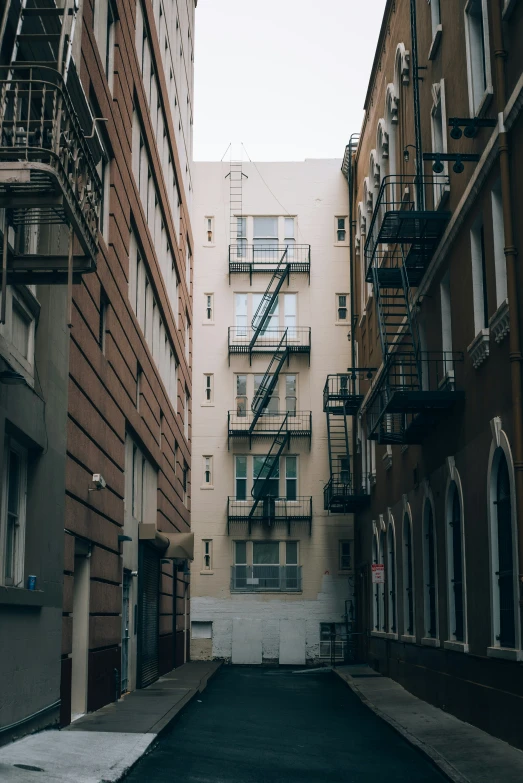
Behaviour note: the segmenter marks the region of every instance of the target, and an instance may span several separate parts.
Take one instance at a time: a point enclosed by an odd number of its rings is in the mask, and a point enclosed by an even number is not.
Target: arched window
[[[424,538],[423,542],[424,546],[423,558],[424,600],[424,634],[426,638],[437,638],[437,579],[436,556],[436,539],[432,504],[428,498],[425,500],[424,515]]]
[[[403,523],[403,582],[404,604],[404,633],[410,636],[414,635],[414,593],[413,570],[412,531],[409,514],[405,511]]]
[[[449,627],[451,639],[460,642],[465,642],[465,592],[464,571],[463,524],[459,491],[455,482],[453,480],[449,490],[447,511],[448,523],[447,543],[448,549],[449,601]]]
[[[387,537],[387,556],[388,554],[387,571],[388,607],[388,631],[394,633],[397,631],[397,618],[396,595],[396,563],[395,540],[395,536],[393,524],[389,522]]]
[[[493,576],[497,579],[497,588],[494,592],[495,599],[497,598],[498,606],[493,608],[496,614],[496,608],[499,614],[496,639],[500,647],[511,648],[516,647],[516,634],[514,588],[514,569],[511,496],[509,474],[507,460],[503,451],[499,448],[496,485],[495,514],[495,524],[497,536],[497,563],[493,564],[498,567]]]
[[[380,630],[380,603],[379,584],[375,583],[373,586],[373,629],[377,631]],[[375,564],[379,563],[378,557],[379,555],[379,548],[377,535],[373,535],[373,541],[372,562]]]
[[[379,630],[386,631],[385,614],[385,584],[381,583],[377,585],[378,589],[378,596],[380,611],[380,624],[378,627]],[[384,531],[381,531],[379,542],[379,563],[385,564],[386,539],[386,535]]]

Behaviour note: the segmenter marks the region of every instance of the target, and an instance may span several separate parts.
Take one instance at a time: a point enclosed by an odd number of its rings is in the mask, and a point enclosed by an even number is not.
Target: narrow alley
[[[336,675],[326,670],[307,670],[303,672],[280,668],[222,667],[198,700],[193,700],[149,755],[144,757],[125,779],[126,783],[172,783],[182,780],[186,783],[318,783],[360,783],[377,780],[435,783],[446,779],[436,768],[366,707]]]

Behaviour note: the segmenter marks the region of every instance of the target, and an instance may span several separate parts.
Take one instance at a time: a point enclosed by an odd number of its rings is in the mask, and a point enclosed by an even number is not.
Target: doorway
[[[89,619],[90,587],[90,551],[88,542],[80,539],[76,539],[75,546],[73,595],[73,623],[72,656],[71,709],[71,719],[74,720],[87,712],[88,684]]]

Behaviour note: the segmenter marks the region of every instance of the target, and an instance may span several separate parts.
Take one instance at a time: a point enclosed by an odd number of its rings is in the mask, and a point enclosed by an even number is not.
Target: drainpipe
[[[523,608],[523,428],[522,405],[522,360],[519,315],[517,260],[517,249],[514,242],[511,195],[510,150],[509,138],[504,127],[503,113],[506,103],[505,59],[507,55],[503,41],[501,0],[491,4],[495,67],[497,105],[499,125],[499,154],[504,230],[507,277],[507,290],[509,305],[510,330],[509,334],[513,427],[513,446],[515,477],[516,515],[518,530],[518,556],[520,593],[519,604],[521,615]]]

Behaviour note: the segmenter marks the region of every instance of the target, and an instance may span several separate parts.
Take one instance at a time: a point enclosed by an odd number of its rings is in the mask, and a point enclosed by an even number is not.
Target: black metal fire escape
[[[5,321],[6,284],[68,284],[70,304],[72,283],[78,281],[81,275],[95,269],[98,246],[97,237],[102,188],[96,168],[98,145],[93,138],[93,119],[80,83],[72,57],[72,47],[79,7],[78,0],[65,0],[59,8],[53,0],[6,0],[1,17],[0,116],[0,209],[4,209],[2,256],[2,310],[0,320]]]
[[[420,443],[441,412],[448,410],[463,395],[455,390],[455,363],[463,360],[459,353],[425,352],[421,349],[412,291],[421,281],[449,219],[451,213],[420,208],[417,191],[429,185],[436,188],[445,186],[447,177],[422,177],[413,176],[391,176],[384,178],[378,196],[365,247],[366,280],[373,283],[382,352],[382,370],[377,376],[365,407],[368,421],[368,436],[382,443]]]

